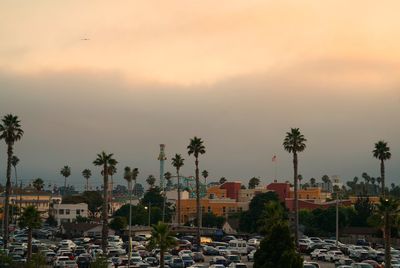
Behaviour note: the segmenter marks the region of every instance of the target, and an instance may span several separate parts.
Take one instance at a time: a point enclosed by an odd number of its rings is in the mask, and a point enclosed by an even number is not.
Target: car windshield
[[[247,266],[243,264],[238,264],[234,267],[239,268],[247,268]]]
[[[232,255],[228,257],[230,258],[228,259],[233,260],[240,260],[240,257],[235,255]]]
[[[182,256],[182,259],[185,260],[191,260],[193,259],[189,256]]]

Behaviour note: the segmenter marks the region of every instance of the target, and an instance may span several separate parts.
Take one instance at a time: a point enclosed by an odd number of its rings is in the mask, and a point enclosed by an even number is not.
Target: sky
[[[159,175],[158,151],[160,143],[166,143],[166,171],[175,172],[170,163],[173,154],[180,153],[185,157],[184,175],[194,175],[194,160],[185,150],[191,137],[198,136],[204,140],[207,154],[200,156],[200,169],[209,170],[211,181],[224,176],[230,180],[247,182],[253,176],[260,177],[263,183],[270,183],[275,177],[275,170],[280,181],[292,180],[292,157],[282,149],[284,135],[292,127],[298,127],[308,140],[306,151],[300,154],[300,172],[306,180],[312,177],[319,179],[325,174],[341,176],[345,181],[366,172],[375,177],[379,176],[379,163],[371,154],[375,142],[382,139],[388,142],[392,152],[392,159],[387,162],[387,180],[398,183],[400,172],[399,157],[400,149],[398,117],[400,113],[400,22],[398,12],[400,5],[399,1],[347,1],[335,0],[313,1],[303,0],[283,1],[217,1],[83,1],[18,1],[4,0],[0,4],[0,116],[11,113],[19,116],[26,135],[15,146],[15,154],[20,157],[19,173],[25,184],[38,176],[50,184],[63,185],[60,169],[65,165],[71,166],[72,174],[68,182],[81,190],[85,183],[80,171],[89,167],[93,174],[92,185],[101,185],[100,170],[91,163],[102,149],[113,153],[119,162],[116,183],[123,183],[122,171],[125,166],[139,167],[141,182],[150,174]],[[6,148],[4,142],[0,147],[0,180],[4,185]],[[270,161],[277,154],[277,164]]]

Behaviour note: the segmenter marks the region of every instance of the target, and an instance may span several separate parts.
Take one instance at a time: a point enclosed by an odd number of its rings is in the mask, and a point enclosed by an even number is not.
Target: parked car
[[[183,260],[180,258],[172,258],[172,259],[168,264],[170,268],[185,268]]]
[[[218,264],[226,266],[227,265],[227,261],[225,257],[221,256],[217,256],[213,257],[210,261],[210,265],[217,264]]]
[[[199,252],[193,252],[191,255],[194,261],[197,262],[204,262],[205,259],[203,253]]]

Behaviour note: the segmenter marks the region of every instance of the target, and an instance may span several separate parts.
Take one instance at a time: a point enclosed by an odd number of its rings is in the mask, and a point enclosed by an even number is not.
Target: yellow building
[[[327,196],[325,193],[322,193],[321,188],[317,187],[313,187],[311,188],[303,189],[299,189],[298,192],[298,199],[319,200],[326,200]],[[289,198],[294,198],[294,191],[291,190],[289,194]]]
[[[202,213],[212,213],[218,216],[226,216],[232,213],[239,212],[243,210],[242,204],[233,199],[211,199],[205,198],[200,200],[202,211]],[[196,218],[196,199],[185,199],[181,201],[181,217],[182,223],[185,223]]]
[[[9,201],[10,204],[19,208],[23,209],[29,206],[35,206],[44,218],[47,218],[50,206],[50,204],[55,203],[61,203],[61,197],[56,195],[52,195],[51,193],[42,191],[38,191],[31,189],[26,189],[22,190],[18,189],[13,189],[13,192],[10,196]],[[0,194],[0,205],[2,208],[5,200],[5,194],[4,192]],[[2,213],[0,217],[3,218]]]

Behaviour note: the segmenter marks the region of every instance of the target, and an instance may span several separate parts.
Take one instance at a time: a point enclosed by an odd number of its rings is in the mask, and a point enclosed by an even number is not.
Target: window
[[[69,215],[70,213],[70,209],[66,209],[66,215]]]
[[[226,211],[226,207],[223,207],[223,213],[227,212]]]
[[[208,211],[210,214],[211,210],[211,207],[209,205],[208,207]]]
[[[59,209],[59,213],[60,215],[64,215],[64,209]]]
[[[80,210],[78,208],[76,211],[77,216],[78,215],[80,215]]]

